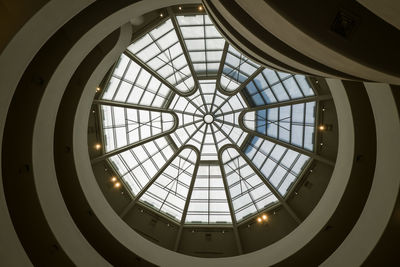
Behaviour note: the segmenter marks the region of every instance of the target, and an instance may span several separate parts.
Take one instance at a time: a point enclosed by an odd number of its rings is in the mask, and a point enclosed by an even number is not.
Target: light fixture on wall
[[[260,223],[267,222],[269,218],[268,217],[265,213],[261,215],[262,216],[257,217],[257,222]]]

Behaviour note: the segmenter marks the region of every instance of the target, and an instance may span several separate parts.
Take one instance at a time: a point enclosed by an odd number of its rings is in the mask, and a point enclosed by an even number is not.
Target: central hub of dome
[[[214,121],[214,117],[212,115],[208,114],[206,114],[203,118],[204,122],[208,124],[212,123]]]

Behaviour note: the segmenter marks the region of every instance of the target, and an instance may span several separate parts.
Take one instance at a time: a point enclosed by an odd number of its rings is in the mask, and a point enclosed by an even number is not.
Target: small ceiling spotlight
[[[258,217],[257,220],[258,223],[261,223],[262,222],[262,218],[260,217]]]
[[[161,18],[164,17],[163,13],[160,13],[160,16]]]
[[[327,110],[326,109],[324,106],[322,109],[323,112]]]
[[[266,221],[268,220],[268,216],[265,214],[263,214],[262,217],[263,220]]]
[[[116,182],[114,185],[115,188],[119,188],[121,185],[121,183],[120,182]]]
[[[98,92],[102,89],[99,87],[98,87],[96,88],[96,92]]]
[[[203,11],[204,9],[202,5],[199,5],[198,7],[198,11]]]
[[[325,131],[326,130],[326,126],[322,124],[318,126],[318,129],[321,131]]]
[[[182,7],[180,6],[177,8],[180,10],[182,10]]]
[[[101,144],[97,143],[96,145],[95,143],[95,148],[96,150],[100,150],[101,148]]]
[[[117,180],[117,178],[115,176],[111,178],[111,180],[112,182],[116,182]]]

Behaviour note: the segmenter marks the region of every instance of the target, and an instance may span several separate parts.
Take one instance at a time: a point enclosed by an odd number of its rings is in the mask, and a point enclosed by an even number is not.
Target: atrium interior
[[[317,0],[287,2],[270,0],[164,0],[69,0],[1,0],[0,5],[0,145],[0,266],[7,266],[288,266],[399,266],[398,254],[400,227],[400,76],[400,19],[400,4],[394,0],[326,0],[323,4]]]

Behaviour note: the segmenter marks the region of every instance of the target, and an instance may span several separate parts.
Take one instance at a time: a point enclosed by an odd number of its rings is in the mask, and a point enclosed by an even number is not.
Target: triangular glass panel
[[[229,45],[226,57],[224,63],[220,80],[220,84],[222,89],[229,92],[235,90],[239,87],[241,83],[245,82],[260,66],[239,52],[234,48],[230,45]]]
[[[150,141],[144,144],[118,154],[109,158],[110,161],[116,171],[120,174],[126,185],[128,185],[134,195],[137,195],[139,192],[157,172],[173,155],[174,151],[164,136],[157,139]]]
[[[195,87],[194,80],[184,54],[176,32],[173,26],[171,19],[169,19],[157,27],[129,46],[128,50],[137,56],[137,58],[149,67],[181,92],[189,92]]]
[[[236,220],[239,221],[247,217],[252,214],[257,213],[266,207],[276,202],[277,199],[264,183],[263,178],[258,176],[235,148],[227,148],[222,154],[222,162],[231,197]]]
[[[106,100],[154,107],[163,107],[171,93],[171,91],[165,84],[161,82],[140,66],[123,53],[114,68],[108,83],[101,97],[102,100]]]
[[[163,172],[157,177],[153,183],[140,199],[140,201],[144,202],[151,206],[155,209],[162,212],[177,221],[181,220],[182,215],[189,190],[190,184],[193,178],[197,157],[195,151],[189,148],[184,148],[175,158]]]
[[[155,139],[170,132],[173,128],[176,122],[174,116],[168,112],[160,112],[137,108],[127,108],[115,106],[103,105],[100,106],[102,117],[102,125],[106,152],[110,152],[116,149],[145,142],[149,140]]]
[[[295,182],[310,159],[309,157],[294,151],[258,137],[254,137],[249,142],[246,148],[245,153],[248,158],[263,175],[266,180],[268,180],[271,185],[275,187],[282,196],[285,196],[288,191]]]
[[[239,113],[247,107],[244,101],[240,94],[236,95],[230,96],[225,100],[222,103],[215,111],[215,126],[234,144],[241,145],[248,134],[242,130],[239,125]]]

